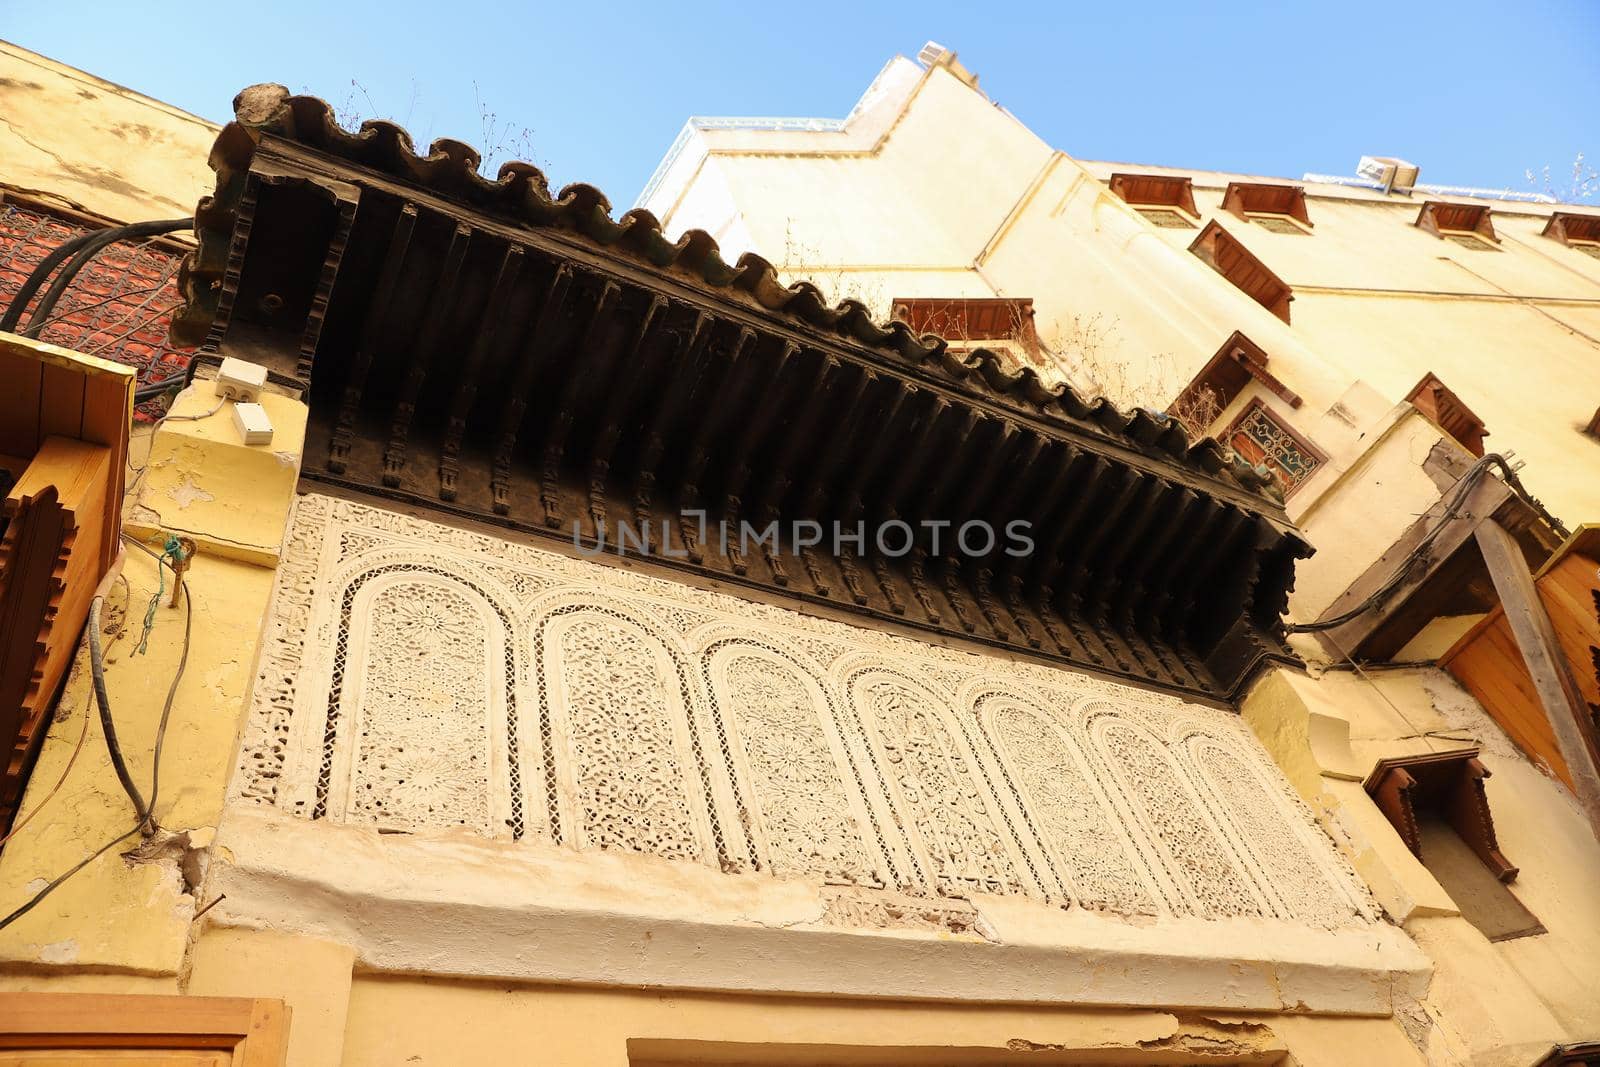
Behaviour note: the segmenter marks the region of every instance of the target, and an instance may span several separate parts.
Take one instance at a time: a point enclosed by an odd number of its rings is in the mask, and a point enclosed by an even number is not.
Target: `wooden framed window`
[[[1411,851],[1450,894],[1463,915],[1491,940],[1503,940],[1545,932],[1541,924],[1504,885],[1516,879],[1518,871],[1499,850],[1483,783],[1491,774],[1478,759],[1478,748],[1446,753],[1433,753],[1381,761],[1365,781],[1365,789]]]
[[[1417,409],[1437,424],[1471,454],[1480,458],[1485,454],[1484,439],[1488,434],[1484,422],[1430,370],[1406,397]]]
[[[1309,216],[1303,187],[1287,184],[1232,182],[1225,189],[1222,208],[1273,233],[1295,235],[1307,235],[1313,225]]]
[[[1214,219],[1205,228],[1190,246],[1189,250],[1270,312],[1286,323],[1290,322],[1290,304],[1293,299],[1292,289]]]
[[[1193,196],[1191,179],[1185,176],[1128,174],[1118,173],[1112,175],[1109,182],[1111,191],[1128,203],[1151,223],[1160,227],[1194,229],[1199,215]]]
[[[128,1067],[282,1067],[286,1062],[290,1009],[280,1001],[269,999],[136,995],[0,993],[0,1067],[55,1067],[69,1063],[113,1061]]]
[[[1556,211],[1550,218],[1542,232],[1542,236],[1548,237],[1592,257],[1600,259],[1600,216]]]
[[[134,390],[134,369],[13,335],[0,335],[0,483],[6,490],[0,502],[0,631],[13,637],[0,642],[0,836],[16,814],[57,694],[74,656],[95,587],[116,557]]]
[[[1226,444],[1239,456],[1252,464],[1263,465],[1272,471],[1287,497],[1314,473],[1327,459],[1321,452],[1290,428],[1258,398],[1252,400],[1227,431]]]
[[[1490,209],[1484,205],[1471,205],[1429,200],[1422,205],[1415,225],[1439,238],[1473,250],[1497,250],[1498,240],[1492,222]]]

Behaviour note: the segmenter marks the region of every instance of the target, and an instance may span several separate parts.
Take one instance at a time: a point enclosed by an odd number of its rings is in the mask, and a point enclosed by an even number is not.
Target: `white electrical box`
[[[215,380],[215,395],[236,401],[257,402],[269,374],[264,366],[227,356],[222,362]]]
[[[265,445],[271,443],[273,436],[273,427],[265,410],[259,403],[245,402],[233,404],[233,421],[245,445]]]

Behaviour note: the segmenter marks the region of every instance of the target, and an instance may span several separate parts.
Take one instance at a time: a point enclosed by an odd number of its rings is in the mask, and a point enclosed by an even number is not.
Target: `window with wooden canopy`
[[[1185,176],[1116,173],[1111,176],[1109,183],[1111,191],[1133,207],[1152,224],[1166,228],[1194,228],[1199,215],[1193,196],[1191,179]]]
[[[1545,236],[1592,257],[1600,259],[1600,216],[1567,212],[1554,212],[1541,233]]]
[[[1026,367],[1040,368],[1042,351],[1035,325],[1033,302],[1027,298],[950,298],[897,298],[892,303],[893,317],[906,323],[919,334],[936,336],[944,340],[952,353],[959,355],[983,348],[1002,360],[1007,369],[1014,371]]]
[[[1213,219],[1190,246],[1189,250],[1267,310],[1286,323],[1290,322],[1290,304],[1293,299],[1292,289],[1239,241]]]
[[[1235,330],[1168,408],[1168,413],[1179,419],[1195,434],[1202,434],[1239,396],[1250,382],[1254,381],[1293,408],[1300,408],[1303,400],[1267,369],[1268,357],[1264,350],[1240,331]]]
[[[1478,748],[1453,752],[1435,753],[1380,761],[1365,783],[1366,790],[1409,848],[1452,897],[1463,916],[1493,941],[1545,932],[1541,924],[1504,885],[1514,880],[1519,872],[1500,851],[1484,785],[1491,774],[1478,758]]]
[[[1484,205],[1472,205],[1429,200],[1421,206],[1415,225],[1439,238],[1475,250],[1496,250],[1499,240],[1493,227],[1490,209]]]
[[[905,322],[917,333],[937,335],[959,349],[967,341],[1015,341],[1031,350],[1039,346],[1035,326],[1033,302],[1030,298],[950,298],[897,298],[892,303],[893,317]]]
[[[1248,182],[1232,182],[1227,186],[1222,203],[1223,209],[1274,233],[1304,236],[1312,225],[1307,208],[1305,190],[1297,185]]]
[[[1430,370],[1406,396],[1406,400],[1438,425],[1472,455],[1481,458],[1485,454],[1484,439],[1488,434],[1483,421],[1451,390]]]

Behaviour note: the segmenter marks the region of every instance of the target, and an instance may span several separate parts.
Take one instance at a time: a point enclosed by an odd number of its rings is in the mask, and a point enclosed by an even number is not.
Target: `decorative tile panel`
[[[638,852],[727,871],[819,880],[851,895],[853,915],[883,895],[897,913],[938,913],[903,902],[1003,894],[1118,915],[1270,916],[1327,928],[1377,921],[1367,894],[1251,734],[1230,713],[1040,664],[946,648],[314,494],[296,501],[234,795],[295,814],[407,832],[461,831],[578,849]]]

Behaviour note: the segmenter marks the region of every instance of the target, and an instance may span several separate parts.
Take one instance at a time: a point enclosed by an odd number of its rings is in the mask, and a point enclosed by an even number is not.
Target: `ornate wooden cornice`
[[[771,267],[752,255],[729,267],[708,235],[693,230],[673,244],[644,211],[612,221],[597,190],[572,185],[553,198],[536,168],[508,163],[495,183],[476,175],[477,155],[457,142],[437,142],[424,158],[396,126],[368,122],[357,135],[338,129],[324,103],[262,86],[242,93],[212,156],[219,188],[196,212],[200,243],[183,276],[189,304],[174,330],[206,349],[267,363],[279,382],[307,391],[312,410],[303,476],[518,530],[593,544],[623,523],[655,533],[649,552],[661,563],[1215,700],[1228,700],[1259,662],[1287,657],[1280,622],[1296,559],[1310,553],[1259,473],[1233,461],[1212,441],[1193,448],[1173,420],[1047,387],[1030,370],[1011,375],[989,351],[953,355],[940,339],[874,323],[859,303],[829,308],[810,285],[780,286]],[[719,523],[911,524],[918,532],[907,554],[834,544],[724,546],[713,530]],[[1032,523],[1033,553],[958,552],[951,531],[973,521]],[[705,512],[713,533],[705,537],[684,512]],[[949,522],[938,545],[926,522]]]

